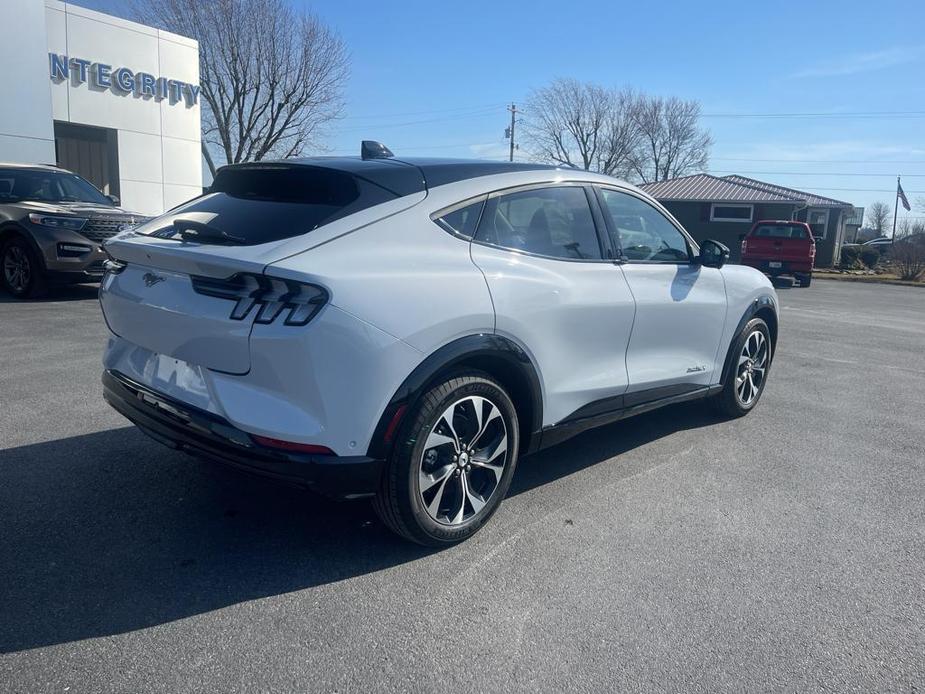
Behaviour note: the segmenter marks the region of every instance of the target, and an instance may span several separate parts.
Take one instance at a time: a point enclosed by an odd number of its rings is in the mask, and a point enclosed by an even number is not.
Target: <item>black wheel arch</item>
[[[725,384],[733,366],[735,355],[732,348],[737,338],[748,322],[754,318],[761,318],[767,324],[771,342],[771,361],[776,353],[776,346],[778,334],[778,317],[774,301],[770,295],[762,295],[753,300],[742,316],[734,332],[732,341],[728,347],[723,369],[721,383]]]
[[[413,370],[393,396],[379,419],[368,450],[369,457],[384,459],[391,453],[396,432],[407,413],[429,389],[447,374],[466,369],[481,371],[498,381],[508,393],[516,408],[520,422],[520,450],[524,453],[530,452],[538,446],[542,427],[542,390],[536,369],[528,354],[512,340],[495,334],[475,334],[457,339],[443,346],[430,355]]]

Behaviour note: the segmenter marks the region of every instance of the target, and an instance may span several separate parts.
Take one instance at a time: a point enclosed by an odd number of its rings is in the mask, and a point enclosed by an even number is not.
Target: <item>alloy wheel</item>
[[[450,405],[440,416],[427,435],[419,467],[419,493],[425,509],[432,519],[443,525],[458,526],[470,520],[482,511],[498,487],[508,460],[508,432],[500,408],[488,398],[480,396],[467,396]]]
[[[768,363],[769,352],[767,339],[762,331],[754,330],[747,337],[740,354],[735,382],[736,396],[741,404],[746,407],[752,405],[760,393],[765,380]]]
[[[14,245],[8,246],[3,258],[3,267],[4,277],[8,286],[15,292],[19,293],[23,292],[28,288],[31,277],[31,265],[28,257],[24,250],[18,246]]]

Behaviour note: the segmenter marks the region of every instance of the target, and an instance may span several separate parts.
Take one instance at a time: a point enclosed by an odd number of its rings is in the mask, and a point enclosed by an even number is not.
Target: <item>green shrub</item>
[[[860,252],[860,261],[868,268],[873,269],[879,261],[881,256],[879,249],[868,247],[862,249]]]
[[[859,264],[860,250],[857,246],[842,246],[841,253],[840,263],[843,268],[850,269],[856,268]]]

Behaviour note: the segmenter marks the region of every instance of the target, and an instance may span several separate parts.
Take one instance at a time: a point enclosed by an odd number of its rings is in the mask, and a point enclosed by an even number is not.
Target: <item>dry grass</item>
[[[814,269],[813,274],[814,277],[820,279],[829,279],[853,282],[860,282],[890,284],[905,286],[910,286],[925,287],[925,279],[921,278],[917,281],[901,280],[897,274],[890,272],[885,272],[878,274],[868,274],[862,271],[849,271],[827,270]]]

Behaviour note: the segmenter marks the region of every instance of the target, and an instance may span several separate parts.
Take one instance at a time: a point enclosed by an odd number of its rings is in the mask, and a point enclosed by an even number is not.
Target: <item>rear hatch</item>
[[[742,259],[796,262],[808,262],[814,254],[814,242],[806,226],[800,223],[776,222],[759,222],[743,240]]]
[[[416,191],[410,186],[397,185],[386,175],[363,175],[326,165],[276,163],[232,166],[221,169],[208,192],[135,229],[108,240],[104,246],[113,261],[101,287],[100,298],[106,322],[113,333],[152,352],[227,373],[242,374],[250,370],[249,339],[252,324],[261,313],[262,306],[280,298],[295,302],[317,298],[294,285],[268,279],[264,274],[266,266],[417,203],[424,195],[422,181]]]

